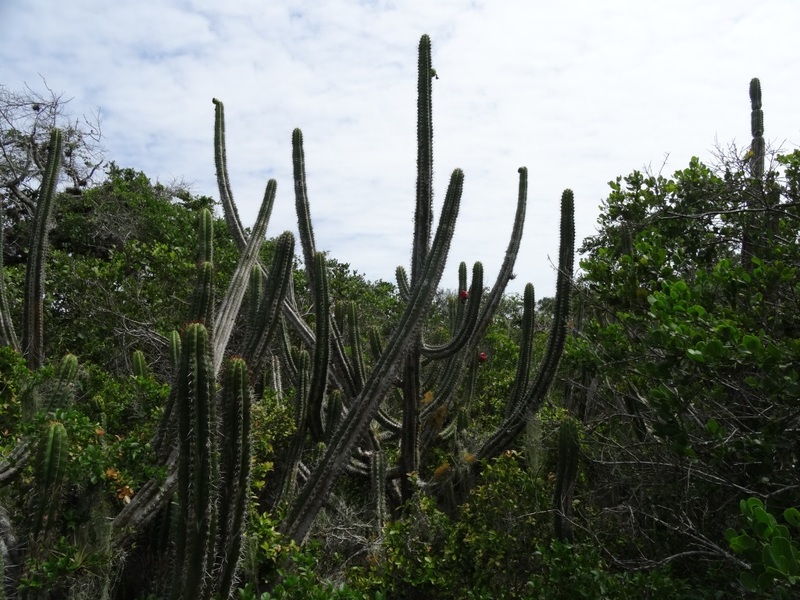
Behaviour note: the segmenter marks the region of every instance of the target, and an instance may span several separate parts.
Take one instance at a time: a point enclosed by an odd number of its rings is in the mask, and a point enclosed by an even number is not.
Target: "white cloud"
[[[578,239],[591,234],[607,181],[651,163],[657,169],[669,154],[668,173],[683,167],[694,154],[708,159],[715,140],[747,142],[749,135],[748,81],[758,75],[764,88],[767,136],[776,141],[800,142],[794,102],[797,92],[793,27],[799,22],[800,5],[792,0],[647,3],[634,1],[537,3],[528,2],[398,1],[267,2],[243,0],[223,4],[209,0],[121,3],[80,0],[57,4],[44,0],[11,0],[0,8],[5,43],[0,55],[0,82],[14,89],[26,82],[37,87],[40,73],[52,88],[74,97],[71,109],[83,113],[101,107],[109,158],[165,181],[176,177],[195,182],[195,192],[216,196],[212,152],[213,96],[225,101],[230,175],[243,219],[252,223],[268,177],[279,180],[271,233],[295,226],[290,140],[293,127],[303,128],[317,246],[372,278],[392,279],[395,267],[408,261],[412,227],[415,175],[416,45],[421,33],[431,34],[439,79],[434,86],[437,207],[453,167],[466,171],[464,201],[444,285],[454,286],[457,262],[483,259],[490,282],[503,257],[517,193],[517,167],[527,165],[530,171],[528,222],[513,291],[533,280],[539,296],[553,292],[554,274],[547,256],[557,257],[558,202],[564,187],[576,191]]]

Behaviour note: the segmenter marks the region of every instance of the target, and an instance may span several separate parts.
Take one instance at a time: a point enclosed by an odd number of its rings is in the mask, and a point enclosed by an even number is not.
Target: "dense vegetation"
[[[462,266],[453,292],[439,281],[457,216],[463,174],[456,169],[435,232],[431,206],[432,137],[430,41],[420,43],[417,195],[411,269],[397,268],[396,283],[373,282],[315,248],[301,131],[295,130],[293,148],[300,249],[290,233],[264,240],[277,182],[269,182],[256,224],[243,230],[227,183],[223,105],[216,100],[215,147],[221,201],[152,183],[144,174],[110,163],[95,183],[98,157],[94,136],[70,120],[62,124],[59,100],[2,92],[7,127],[1,128],[2,272],[0,283],[0,598],[494,598],[790,598],[800,589],[800,409],[800,278],[800,152],[770,153],[764,146],[760,83],[750,82],[752,142],[746,153],[730,148],[713,167],[695,160],[671,177],[637,172],[611,181],[594,236],[582,241],[580,271],[573,272],[572,193],[563,195],[557,296],[536,302],[530,285],[521,296],[506,294],[524,221],[528,171],[520,168],[518,209],[505,261],[492,287],[484,285],[482,265]]]

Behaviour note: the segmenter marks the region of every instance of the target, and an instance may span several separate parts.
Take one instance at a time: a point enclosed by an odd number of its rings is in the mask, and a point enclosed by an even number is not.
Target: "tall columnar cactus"
[[[146,377],[147,373],[147,366],[145,357],[144,353],[140,350],[136,350],[133,354],[132,361],[132,369],[134,377]]]
[[[241,311],[241,305],[257,261],[277,185],[270,180],[255,226],[243,249],[229,287],[217,307],[214,302],[212,224],[209,212],[202,211],[199,225],[198,274],[188,322],[183,328],[182,339],[176,331],[170,335],[170,357],[175,373],[170,395],[154,441],[154,447],[166,471],[166,479],[147,482],[114,521],[115,541],[122,544],[131,542],[139,529],[167,510],[169,499],[177,492],[173,577],[164,585],[171,598],[227,598],[230,594],[238,567],[249,497],[251,396],[245,359],[235,356],[224,362],[221,357],[227,353],[234,322]],[[278,238],[268,283],[250,312],[249,335],[243,350],[259,364],[263,361],[265,348],[279,324],[279,309],[285,298],[293,257],[294,237],[287,232]],[[217,391],[217,372],[225,364],[220,378],[221,388]]]
[[[769,197],[763,188],[763,181],[765,173],[766,145],[764,135],[764,116],[762,108],[762,92],[759,78],[752,78],[749,85],[749,92],[751,107],[751,133],[752,139],[748,156],[748,162],[753,181],[745,200],[745,212],[742,234],[741,253],[743,266],[747,269],[752,269],[752,261],[753,257],[765,258],[769,256],[771,249],[769,239],[775,232],[776,222],[775,215],[770,213]],[[766,208],[766,213],[761,214]]]
[[[180,598],[202,598],[207,597],[214,560],[214,543],[217,527],[217,515],[215,509],[218,490],[217,479],[219,468],[217,451],[215,386],[208,330],[201,323],[190,323],[185,328],[182,342],[183,347],[180,370],[176,382],[176,410],[178,417],[179,447],[178,478],[178,501],[179,507],[176,545],[175,572],[171,597],[176,600]]]
[[[247,365],[243,359],[236,357],[228,361],[223,380],[223,390],[219,397],[220,430],[219,435],[220,464],[219,473],[217,513],[219,533],[216,539],[215,566],[213,577],[213,597],[228,598],[233,584],[240,557],[242,540],[248,506],[250,469],[251,392],[248,384]]]
[[[25,295],[23,325],[22,348],[31,369],[38,369],[44,362],[43,315],[44,287],[44,274],[49,231],[56,193],[61,153],[62,137],[60,130],[54,129],[51,134],[48,152],[48,159],[39,193],[34,220],[32,224],[28,263],[26,270]]]
[[[763,177],[764,171],[765,156],[764,121],[764,117],[762,108],[761,87],[759,78],[753,78],[750,83],[749,92],[751,103],[751,135],[752,137],[750,163],[753,176],[757,178]]]

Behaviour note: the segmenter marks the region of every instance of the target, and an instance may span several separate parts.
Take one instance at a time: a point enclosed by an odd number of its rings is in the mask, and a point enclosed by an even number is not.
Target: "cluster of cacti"
[[[249,369],[252,381],[271,381],[279,399],[288,381],[295,387],[295,433],[279,455],[274,474],[261,501],[265,505],[287,504],[282,532],[302,543],[336,482],[345,471],[363,476],[370,483],[378,526],[389,518],[390,504],[397,507],[421,487],[456,505],[469,487],[481,462],[510,448],[532,413],[538,410],[553,379],[564,346],[574,252],[573,193],[567,189],[561,199],[561,243],[553,324],[544,358],[536,374],[532,375],[534,302],[532,285],[525,289],[522,344],[516,383],[502,423],[479,447],[467,448],[468,407],[479,366],[490,357],[479,347],[511,279],[521,239],[527,200],[527,168],[520,168],[517,207],[505,258],[493,286],[485,293],[482,263],[475,263],[469,287],[464,263],[459,270],[459,295],[451,305],[451,339],[444,343],[428,343],[422,327],[433,305],[455,229],[464,180],[463,171],[454,169],[435,230],[433,212],[432,76],[430,39],[423,35],[419,49],[416,200],[410,277],[402,267],[397,269],[398,291],[405,305],[394,329],[385,339],[370,331],[371,362],[365,359],[355,305],[331,300],[324,254],[316,250],[306,180],[302,133],[298,128],[292,135],[295,200],[309,296],[313,301],[313,328],[301,316],[292,285],[294,238],[288,231],[277,239],[271,266],[262,265],[259,255],[276,192],[276,182],[269,181],[257,220],[249,235],[240,222],[227,177],[223,105],[215,99],[215,157],[220,194],[226,222],[241,255],[228,288],[220,302],[215,301],[211,213],[200,213],[197,278],[188,324],[169,336],[169,354],[175,376],[153,446],[166,474],[164,478],[145,483],[113,521],[114,542],[127,545],[154,520],[170,521],[174,544],[169,548],[173,569],[160,588],[172,598],[227,598],[235,580],[248,502],[250,406]],[[42,286],[48,222],[55,190],[59,136],[56,131],[32,239],[22,348],[32,369],[42,365]],[[63,470],[65,429],[55,421],[47,428],[48,444],[40,443],[39,478],[53,491]],[[422,479],[420,459],[440,439],[451,440],[458,459],[430,481]],[[0,322],[4,343],[16,344],[11,324],[0,278]],[[237,357],[224,361],[233,351],[229,346],[236,321],[244,322],[245,336]],[[39,532],[50,520],[54,503],[37,508],[33,532]],[[148,373],[144,355],[138,351],[133,358],[133,373],[140,378]],[[78,361],[72,357],[64,362],[58,378],[74,377]],[[391,443],[400,449],[397,464],[387,464]],[[19,453],[30,454],[29,443]],[[47,410],[59,401],[55,395]]]
[[[304,350],[293,349],[285,338],[278,353],[284,366],[283,386],[288,376],[297,391],[296,432],[278,463],[268,506],[284,500],[289,505],[281,529],[297,541],[303,541],[338,477],[346,471],[371,478],[378,520],[384,519],[387,490],[398,506],[422,486],[443,497],[453,497],[453,486],[465,491],[483,459],[492,458],[509,448],[532,412],[537,411],[554,376],[564,344],[569,303],[574,241],[572,193],[567,189],[562,198],[561,247],[553,329],[543,362],[536,376],[532,376],[533,289],[526,290],[525,331],[516,388],[509,402],[505,421],[483,446],[470,449],[471,462],[461,461],[451,476],[428,482],[420,478],[420,459],[439,436],[453,438],[463,447],[466,412],[459,404],[470,394],[462,394],[466,375],[475,373],[474,366],[489,358],[478,347],[497,309],[512,274],[522,234],[527,198],[527,169],[520,167],[517,209],[505,259],[493,287],[484,295],[483,266],[476,262],[468,287],[466,264],[459,269],[459,296],[452,313],[452,339],[445,344],[427,344],[422,326],[440,281],[456,222],[464,178],[462,170],[453,171],[435,232],[433,213],[432,71],[430,39],[423,35],[419,47],[416,200],[410,278],[403,267],[397,269],[398,291],[406,306],[393,332],[384,341],[371,334],[372,368],[366,371],[355,312],[338,302],[331,311],[324,259],[316,250],[305,171],[302,131],[296,129],[292,135],[296,209],[309,295],[314,300],[314,329],[304,323],[291,291],[283,304],[283,314]],[[227,224],[241,249],[247,240],[233,201],[227,173],[222,104],[216,100],[215,152],[218,181]],[[325,443],[323,455],[313,464],[301,464],[310,443]],[[398,464],[386,465],[385,445],[399,443]],[[402,406],[398,414],[393,414],[385,404],[391,398]],[[375,481],[381,472],[386,473],[384,481]],[[250,363],[258,371],[262,363]],[[268,284],[277,276],[269,273]]]
[[[177,331],[170,335],[170,356],[175,374],[172,391],[155,442],[167,473],[166,479],[147,482],[113,521],[114,539],[121,545],[135,538],[140,528],[160,514],[168,521],[170,499],[176,497],[174,554],[171,561],[176,567],[161,587],[175,598],[228,597],[235,581],[248,503],[250,460],[250,393],[245,360],[230,358],[225,368],[221,391],[217,391],[217,374],[263,241],[276,185],[272,181],[249,242],[243,251],[229,288],[217,309],[214,298],[213,277],[212,215],[206,210],[200,214],[197,281],[191,305],[190,323],[184,328],[182,341]],[[31,512],[23,536],[17,535],[10,520],[3,530],[3,567],[7,589],[12,590],[24,556],[40,547],[57,515],[67,459],[67,430],[60,421],[49,421],[38,442],[24,437],[0,466],[0,483],[10,482],[36,454]],[[60,135],[56,130],[51,137],[50,160],[33,224],[26,280],[25,323],[22,347],[17,346],[7,301],[2,302],[3,341],[21,351],[33,370],[43,363],[43,275],[46,256],[48,225],[55,197]],[[68,405],[78,368],[78,358],[69,354],[59,363],[48,385],[27,391],[23,398],[23,416],[31,420],[38,412],[51,416]],[[270,334],[276,330],[277,312],[287,286],[270,286],[255,312],[261,327],[252,331],[252,337],[268,345]],[[271,271],[285,282],[290,274],[294,238],[288,233],[281,237]],[[140,378],[148,375],[144,354],[138,350],[133,356],[133,374]],[[259,358],[259,344],[252,343],[250,355]]]

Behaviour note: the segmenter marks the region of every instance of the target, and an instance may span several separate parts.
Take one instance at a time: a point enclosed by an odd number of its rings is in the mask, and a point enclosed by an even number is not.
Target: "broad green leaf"
[[[783,514],[784,518],[789,525],[796,528],[800,528],[800,513],[797,509],[792,507],[785,510]]]

